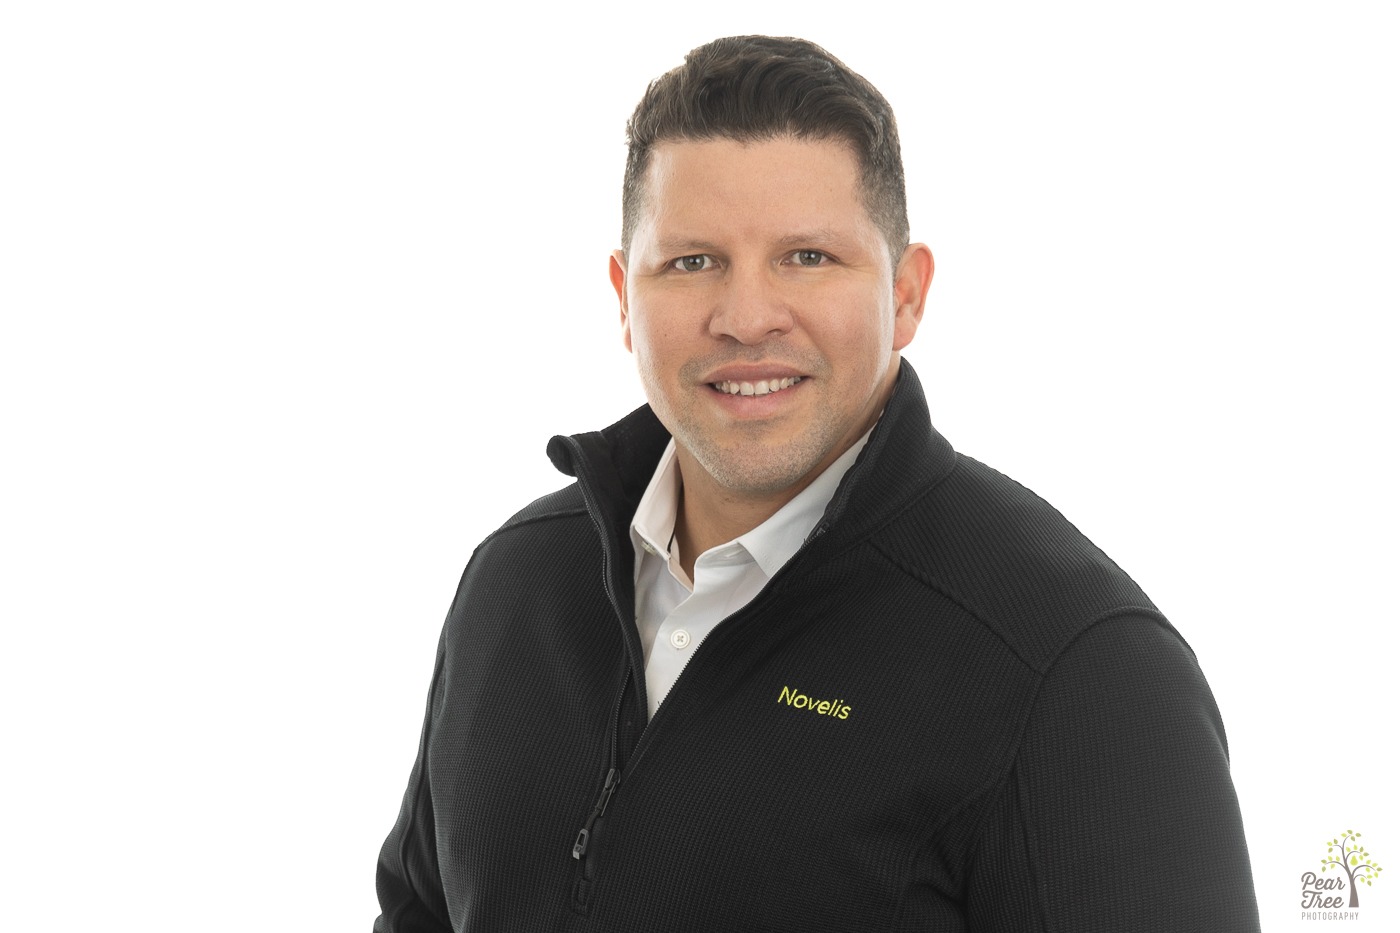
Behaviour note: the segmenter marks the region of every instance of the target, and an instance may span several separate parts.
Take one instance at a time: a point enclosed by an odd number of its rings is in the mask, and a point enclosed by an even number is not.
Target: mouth
[[[785,390],[801,382],[804,377],[787,377],[766,380],[744,381],[727,380],[709,384],[713,389],[723,394],[745,396],[764,396]]]

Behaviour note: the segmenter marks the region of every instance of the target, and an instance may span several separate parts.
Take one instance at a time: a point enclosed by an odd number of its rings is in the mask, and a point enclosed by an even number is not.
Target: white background
[[[919,4],[917,17],[885,4],[615,4],[554,14],[527,3],[471,14],[464,4],[280,2],[8,4],[0,17],[0,585],[6,925],[18,929],[369,929],[377,848],[392,824],[414,752],[440,623],[474,543],[525,502],[565,483],[543,456],[549,435],[598,428],[641,402],[605,269],[618,235],[624,123],[646,83],[704,40],[741,31],[804,35],[825,45],[887,93],[901,121],[914,232],[938,257],[927,317],[912,352],[943,434],[1045,496],[1136,577],[1193,644],[1225,715],[1266,930],[1299,928],[1298,879],[1343,829],[1358,828],[1388,872],[1362,895],[1362,928],[1391,928],[1400,914],[1400,826],[1394,794],[1396,491],[1397,137],[1398,33],[1384,3]]]

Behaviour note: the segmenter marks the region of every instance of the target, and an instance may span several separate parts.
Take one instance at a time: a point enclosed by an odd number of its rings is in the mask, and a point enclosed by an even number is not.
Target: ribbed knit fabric
[[[1190,649],[1132,581],[1047,504],[1011,480],[953,450],[930,426],[921,387],[907,363],[883,418],[807,544],[748,606],[714,628],[648,724],[640,643],[634,621],[628,522],[668,436],[647,408],[602,432],[551,441],[550,457],[580,482],[531,505],[481,544],[467,567],[445,625],[419,753],[398,820],[379,858],[380,933],[428,931],[804,931],[1173,931],[1253,931],[1259,929],[1247,854],[1217,709]],[[595,819],[610,768],[622,777]],[[571,853],[588,826],[581,859]]]

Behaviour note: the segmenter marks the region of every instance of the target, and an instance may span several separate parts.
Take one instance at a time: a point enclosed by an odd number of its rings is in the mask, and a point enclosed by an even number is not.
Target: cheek
[[[639,307],[639,312],[632,315],[630,321],[630,333],[633,351],[640,359],[644,357],[653,364],[676,359],[684,355],[686,350],[682,327],[684,316],[676,309],[659,307],[655,303]]]
[[[862,357],[870,357],[883,365],[883,358],[894,349],[895,329],[893,307],[887,302],[871,301],[869,294],[850,294],[845,302],[828,306],[827,312],[817,326],[821,327],[828,352],[856,363]]]
[[[648,327],[644,321],[634,318],[631,329],[631,335],[632,351],[636,358],[638,365],[645,369],[655,364],[658,354],[658,343],[657,336],[652,328]]]
[[[643,315],[632,319],[630,331],[631,335],[631,349],[642,380],[651,389],[660,390],[671,383],[680,364],[680,358],[667,331],[667,327],[653,316]]]

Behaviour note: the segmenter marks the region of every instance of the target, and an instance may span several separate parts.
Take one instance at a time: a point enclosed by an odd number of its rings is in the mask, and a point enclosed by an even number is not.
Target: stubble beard
[[[788,492],[805,482],[842,439],[844,426],[818,398],[810,408],[814,415],[807,424],[797,426],[801,433],[776,442],[770,439],[775,427],[766,421],[731,424],[723,431],[702,411],[705,403],[697,398],[682,410],[658,411],[680,447],[690,455],[724,494],[739,499],[767,499]],[[815,383],[804,392],[829,383],[832,366],[818,354],[773,354],[769,348],[754,358],[793,367]],[[723,365],[744,360],[728,352],[724,357],[703,358],[689,362],[679,372],[679,386],[695,386],[704,375]],[[651,398],[667,398],[653,382],[648,393]]]
[[[732,446],[722,446],[707,433],[682,424],[676,434],[677,443],[685,448],[718,487],[730,496],[743,499],[768,499],[792,490],[806,479],[828,454],[838,439],[829,424],[814,425],[801,436],[779,443],[766,441],[760,428],[750,432],[753,436]]]

